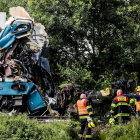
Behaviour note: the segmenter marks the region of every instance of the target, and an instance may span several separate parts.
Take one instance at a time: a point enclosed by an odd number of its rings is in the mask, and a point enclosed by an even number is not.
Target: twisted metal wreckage
[[[51,75],[49,63],[47,58],[41,57],[42,50],[48,46],[49,41],[43,25],[39,23],[35,23],[34,21],[24,9],[23,7],[16,7],[10,8],[10,13],[11,17],[6,21],[6,25],[4,29],[0,34],[0,76],[1,74],[0,81],[1,79],[0,86],[0,111],[6,110],[12,112],[16,111],[17,112],[27,112],[28,115],[38,115],[42,116],[47,113],[58,116],[60,115],[59,110],[63,110],[64,106],[60,106],[66,101],[66,99],[71,100],[71,98],[69,94],[62,100],[61,92],[57,94],[53,80]]]

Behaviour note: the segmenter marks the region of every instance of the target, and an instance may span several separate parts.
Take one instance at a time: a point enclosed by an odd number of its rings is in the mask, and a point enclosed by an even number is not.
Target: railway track
[[[57,122],[66,121],[70,121],[72,118],[65,116],[54,117],[50,116],[29,116],[30,119],[37,119],[37,121],[47,123],[52,122],[54,122],[59,121]]]
[[[71,117],[73,116],[69,117],[70,116],[56,116],[58,117],[54,116],[49,116],[51,115],[47,116],[28,116],[28,118],[32,119],[36,119],[37,121],[45,123],[54,122],[70,121],[73,119],[77,119],[76,120],[79,118],[76,118],[76,116]],[[105,124],[109,123],[104,120],[97,120],[98,124],[101,125],[107,125]],[[2,113],[3,116],[12,116],[12,114],[8,113]]]
[[[57,117],[47,116],[29,116],[30,119],[37,119],[37,121],[45,123],[53,122],[57,122],[68,121],[72,121],[70,120],[74,118],[73,117],[61,116]],[[103,120],[104,121],[99,120],[97,121],[99,125],[106,125],[107,122]]]

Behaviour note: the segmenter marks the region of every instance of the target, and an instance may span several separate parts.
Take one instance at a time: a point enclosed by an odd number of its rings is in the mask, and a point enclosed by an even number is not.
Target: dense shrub
[[[77,130],[73,129],[73,126],[71,121],[56,122],[56,121],[48,123],[44,123],[46,124],[36,121],[38,120],[32,119],[33,120],[29,119],[26,115],[15,115],[11,117],[7,116],[2,116],[4,115],[0,114],[0,140],[39,140],[76,140],[78,139]]]
[[[109,127],[105,129],[101,132],[100,139],[105,140],[129,140],[127,139],[132,140],[138,140],[140,137],[140,120],[139,118],[135,119],[137,118],[132,118],[132,120],[126,124],[125,125],[123,124],[116,125],[112,127]]]
[[[0,140],[49,140],[79,140],[77,132],[79,129],[78,122],[74,121],[65,121],[59,122],[54,120],[53,122],[47,123],[41,123],[34,119],[30,119],[25,115],[27,114],[21,115],[22,114],[10,116],[6,116],[0,113]],[[97,125],[93,130],[92,133],[92,138],[98,140],[128,140],[126,139],[133,140],[138,140],[140,136],[140,120],[135,118],[132,118],[130,123],[129,121],[128,124],[121,124],[113,126],[108,125],[104,126]]]

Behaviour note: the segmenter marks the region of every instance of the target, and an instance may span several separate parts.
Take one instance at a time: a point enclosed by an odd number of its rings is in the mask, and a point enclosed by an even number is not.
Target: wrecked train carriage
[[[79,98],[80,93],[81,95],[81,85],[71,84],[64,84],[66,85],[62,87],[57,94],[56,98],[57,104],[55,107],[55,108],[57,107],[56,111],[57,109],[58,111],[61,115],[71,116],[75,117],[73,116],[77,115],[76,109],[75,109],[74,105],[77,99],[77,97]]]
[[[54,83],[51,75],[49,63],[47,59],[42,57],[41,56],[42,49],[48,45],[47,35],[44,30],[44,28],[41,24],[37,24],[33,21],[25,10],[21,7],[10,8],[10,12],[13,17],[8,20],[8,24],[5,28],[0,35],[0,72],[1,76],[0,89],[1,90],[0,95],[0,111],[6,110],[10,111],[15,110],[18,112],[28,112],[28,115],[43,115],[49,110],[51,110],[50,102],[52,103],[51,97],[55,97],[54,96],[56,92]],[[57,111],[53,111],[57,114],[58,115]],[[22,16],[20,18],[20,12]],[[27,15],[24,18],[23,15]]]

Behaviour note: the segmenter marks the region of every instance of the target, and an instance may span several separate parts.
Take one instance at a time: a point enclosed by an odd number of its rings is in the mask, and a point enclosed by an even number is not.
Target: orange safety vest
[[[87,99],[82,99],[81,101],[81,99],[77,101],[77,106],[79,114],[80,115],[88,115],[89,114],[87,110],[86,106],[84,106],[84,101]]]
[[[136,111],[139,111],[140,109],[140,101],[136,101]]]

